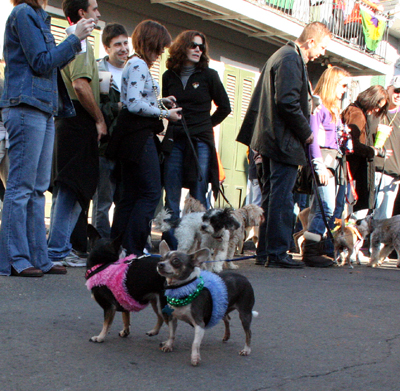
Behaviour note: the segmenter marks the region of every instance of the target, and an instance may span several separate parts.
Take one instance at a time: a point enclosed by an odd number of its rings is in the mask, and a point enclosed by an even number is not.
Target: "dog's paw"
[[[160,344],[160,350],[162,350],[164,352],[172,352],[173,350],[173,345],[170,341],[166,341],[161,343]]]
[[[154,336],[158,335],[159,331],[160,330],[153,329],[147,332],[146,333],[147,336]]]
[[[201,359],[200,354],[194,354],[196,355],[192,355],[191,360],[192,367],[193,366],[198,366],[200,363]]]
[[[232,262],[228,262],[228,268],[234,270],[234,269],[238,269],[239,267],[238,265]]]
[[[218,273],[222,272],[223,268],[222,265],[214,265],[212,268],[212,272],[217,273]]]
[[[90,338],[89,341],[92,342],[100,343],[104,342],[104,338],[103,338],[99,336],[94,336]]]
[[[250,355],[251,351],[251,348],[247,346],[245,346],[245,348],[243,350],[239,351],[239,355],[242,356],[246,356]]]
[[[119,336],[122,338],[126,338],[130,333],[129,329],[127,330],[128,329],[123,329],[123,330],[119,332]]]

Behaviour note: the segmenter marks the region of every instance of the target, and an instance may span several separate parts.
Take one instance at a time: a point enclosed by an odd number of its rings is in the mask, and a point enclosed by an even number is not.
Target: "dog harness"
[[[227,288],[223,280],[217,275],[208,271],[201,271],[200,276],[193,281],[186,285],[175,288],[170,288],[166,289],[165,294],[166,295],[168,304],[172,307],[184,306],[190,304],[200,293],[202,289],[207,288],[211,294],[212,300],[212,314],[210,320],[206,325],[206,328],[210,328],[217,324],[222,319],[226,312],[228,305],[228,297]]]
[[[130,296],[126,287],[126,274],[132,260],[136,258],[136,255],[132,254],[127,257],[120,259],[116,262],[111,264],[106,268],[94,274],[91,274],[97,269],[103,265],[96,265],[87,272],[88,279],[86,283],[88,290],[91,290],[95,287],[105,286],[111,291],[117,301],[126,311],[133,312],[137,312],[142,310],[147,307],[147,304],[141,304],[135,300]]]

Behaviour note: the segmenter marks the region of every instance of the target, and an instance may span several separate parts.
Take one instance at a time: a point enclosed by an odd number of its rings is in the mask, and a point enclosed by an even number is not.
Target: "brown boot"
[[[334,265],[333,259],[327,256],[322,254],[319,247],[319,242],[306,237],[314,236],[321,236],[307,232],[305,233],[304,250],[302,261],[307,265],[305,266],[314,267],[329,267]]]

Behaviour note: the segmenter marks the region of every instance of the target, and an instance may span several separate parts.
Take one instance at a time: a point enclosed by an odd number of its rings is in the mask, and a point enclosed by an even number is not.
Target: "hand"
[[[96,122],[96,127],[98,135],[98,139],[96,140],[100,141],[100,140],[103,136],[107,135],[107,128],[106,124],[104,120],[100,121],[102,122]]]
[[[314,139],[314,135],[312,132],[311,135],[305,140],[305,144],[309,144],[313,143]]]
[[[176,98],[173,96],[168,96],[170,97],[163,98],[163,103],[168,109],[172,109],[177,107],[176,104]]]
[[[320,185],[324,186],[328,185],[328,181],[331,175],[329,170],[325,168],[326,169],[320,170],[318,172],[318,177]]]
[[[385,153],[385,158],[389,158],[389,157],[393,156],[393,150],[386,150]]]
[[[83,18],[77,22],[75,31],[74,33],[78,38],[81,41],[85,39],[91,34],[93,30],[96,25],[93,18],[87,19]]]
[[[179,112],[183,109],[181,108],[174,108],[169,110],[169,115],[168,120],[175,122],[181,119],[182,117],[181,113]]]
[[[123,106],[123,103],[122,102],[118,102],[118,111],[122,111],[121,110]]]

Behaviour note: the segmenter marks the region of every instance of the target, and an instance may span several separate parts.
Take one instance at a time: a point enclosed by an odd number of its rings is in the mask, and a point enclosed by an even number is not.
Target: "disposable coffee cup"
[[[376,148],[382,148],[384,145],[391,132],[392,128],[389,126],[380,124],[378,127],[375,139],[374,146]]]
[[[100,89],[100,93],[105,94],[109,94],[111,76],[111,72],[105,71],[99,71]]]
[[[74,33],[76,29],[76,24],[72,24],[74,25],[70,25],[65,31],[68,36]],[[81,51],[77,54],[80,54],[85,53],[87,49],[86,44],[86,39],[81,41]]]

